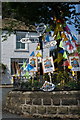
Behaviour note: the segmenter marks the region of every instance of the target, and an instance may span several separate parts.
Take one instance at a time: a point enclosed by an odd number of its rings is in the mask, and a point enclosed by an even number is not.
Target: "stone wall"
[[[6,103],[6,110],[8,110],[10,112],[20,114],[26,115],[30,115],[40,117],[48,117],[55,118],[53,117],[66,118],[80,118],[80,91],[62,91],[46,92],[40,92],[42,91],[37,92],[33,91],[35,92],[27,92],[15,91],[11,91],[7,94]]]

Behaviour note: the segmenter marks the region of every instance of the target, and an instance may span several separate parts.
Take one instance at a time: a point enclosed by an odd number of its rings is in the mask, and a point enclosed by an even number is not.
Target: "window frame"
[[[22,43],[19,41],[18,42],[20,42],[21,44],[25,44],[25,48],[24,49],[20,48],[18,49],[16,45],[17,45],[17,37],[18,34],[23,34],[21,35],[25,34],[26,37],[26,32],[18,31],[16,32],[15,43],[15,50],[14,51],[16,52],[21,51],[26,52],[24,51],[29,51],[29,45],[26,43]],[[22,36],[22,38],[23,38],[23,37]]]
[[[13,73],[12,67],[12,63],[13,61],[18,62],[19,65],[23,65],[23,64],[26,60],[27,65],[29,61],[29,58],[11,58],[10,63],[11,61],[10,65],[11,64],[10,66],[11,70],[11,75],[15,75]],[[23,59],[23,62],[19,62],[20,59]],[[16,73],[17,75],[17,72]]]

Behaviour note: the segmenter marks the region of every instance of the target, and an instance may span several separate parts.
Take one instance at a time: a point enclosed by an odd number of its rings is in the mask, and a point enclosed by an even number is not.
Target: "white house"
[[[14,72],[12,68],[13,67],[12,65],[13,61],[14,61],[18,62],[19,66],[22,66],[24,61],[28,60],[26,61],[28,62],[29,57],[32,52],[32,51],[36,52],[36,49],[37,43],[32,43],[30,44],[26,43],[22,43],[20,42],[21,38],[25,38],[28,34],[32,36],[33,36],[31,39],[33,42],[34,40],[34,36],[36,36],[40,35],[35,31],[37,30],[33,29],[33,25],[31,28],[31,26],[27,28],[24,24],[21,23],[17,24],[15,20],[14,20],[16,24],[15,28],[14,29],[16,30],[16,34],[15,34],[12,32],[10,36],[7,37],[7,40],[4,41],[1,41],[1,63],[4,63],[2,64],[7,65],[7,69],[5,73],[6,74],[2,74],[2,81],[1,79],[0,84],[12,84],[12,76],[11,76],[13,73]],[[2,35],[6,35],[7,31],[8,30],[3,28],[6,28],[9,23],[8,19],[5,20],[1,22],[3,22],[2,27],[3,27],[2,34]],[[45,49],[46,53],[45,51],[44,56],[46,56],[47,52]],[[10,18],[10,22],[12,21]],[[37,40],[40,38],[36,38]],[[3,40],[3,38],[1,39]]]

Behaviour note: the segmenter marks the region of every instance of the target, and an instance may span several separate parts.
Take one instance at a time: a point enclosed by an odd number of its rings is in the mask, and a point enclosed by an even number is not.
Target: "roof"
[[[12,30],[19,30],[32,31],[36,31],[36,27],[33,25],[25,25],[25,23],[21,21],[16,20],[16,19],[9,18],[6,18],[2,19],[2,27],[3,31],[5,28],[6,30],[10,28],[12,28]]]

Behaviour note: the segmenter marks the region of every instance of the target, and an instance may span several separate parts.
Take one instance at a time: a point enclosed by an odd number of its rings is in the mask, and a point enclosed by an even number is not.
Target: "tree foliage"
[[[5,18],[5,17],[10,18],[14,18],[18,20],[20,20],[24,22],[25,22],[26,25],[31,24],[35,25],[33,24],[43,22],[46,24],[53,24],[54,27],[54,20],[50,19],[56,17],[58,19],[65,19],[63,20],[68,21],[69,24],[74,24],[76,28],[76,29],[80,30],[78,28],[80,27],[79,24],[79,13],[76,13],[76,9],[75,5],[78,3],[62,2],[15,2],[17,3],[13,2],[3,2],[2,5],[2,17]],[[72,20],[73,18],[74,22]]]

